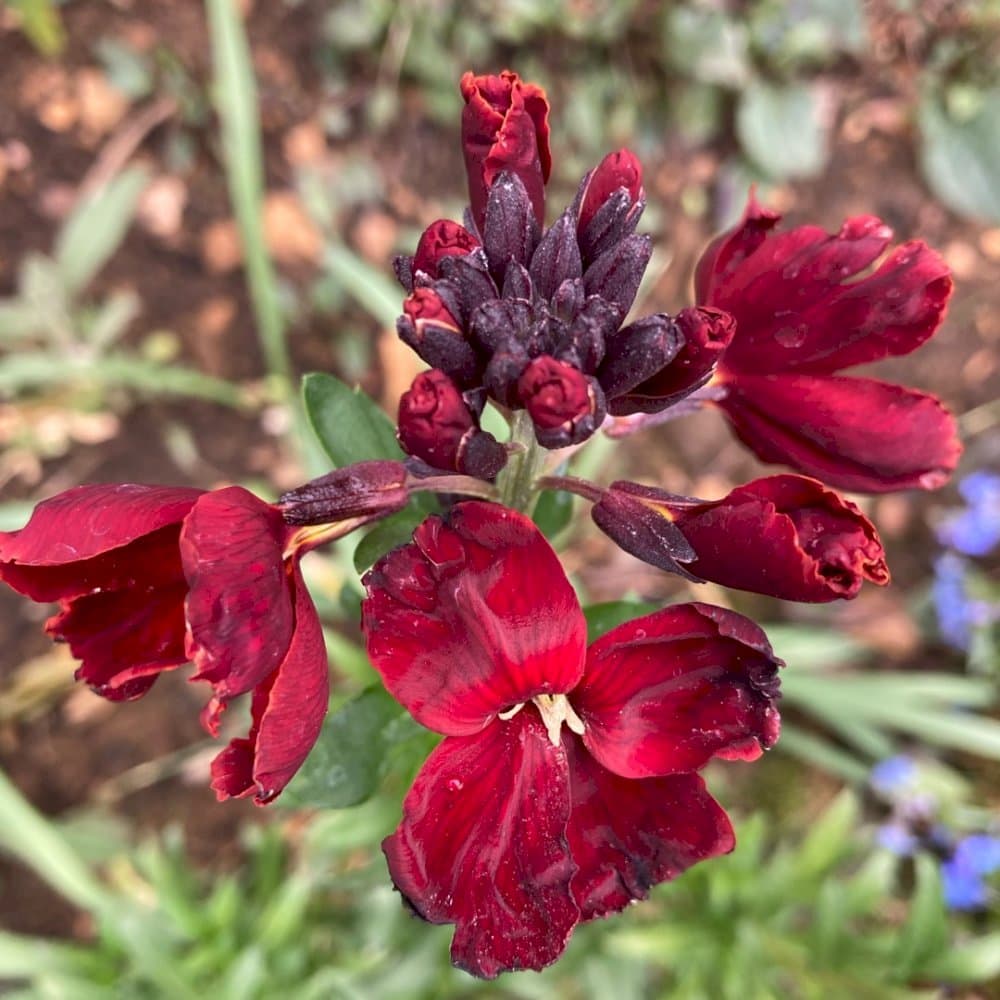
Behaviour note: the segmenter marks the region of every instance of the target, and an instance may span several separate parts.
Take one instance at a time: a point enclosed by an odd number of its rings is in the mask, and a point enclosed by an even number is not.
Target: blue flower
[[[966,555],[981,556],[988,554],[1000,541],[1000,475],[982,471],[967,476],[959,485],[959,490],[968,506],[949,515],[940,525],[937,532],[939,539],[945,544]]]
[[[919,845],[918,838],[900,822],[886,823],[878,828],[877,841],[879,845],[894,854],[903,857],[912,855]]]
[[[901,754],[883,760],[874,766],[869,777],[869,781],[873,789],[881,795],[888,797],[895,795],[912,785],[917,777],[917,768],[915,762],[910,757]]]
[[[946,905],[952,910],[972,910],[984,907],[989,900],[990,890],[984,877],[1000,871],[1000,839],[986,834],[976,834],[962,838],[955,847],[951,857],[941,865],[942,883]]]
[[[982,602],[971,601],[966,590],[967,561],[952,553],[945,553],[936,559],[934,565],[935,576],[932,586],[932,596],[936,611],[940,634],[947,643],[961,650],[969,650],[972,628],[982,617]]]

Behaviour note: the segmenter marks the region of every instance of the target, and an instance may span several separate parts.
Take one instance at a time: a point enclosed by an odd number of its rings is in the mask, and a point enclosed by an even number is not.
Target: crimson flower
[[[882,586],[890,581],[884,552],[874,525],[855,505],[813,479],[788,474],[759,479],[735,489],[719,500],[706,501],[673,495],[657,489],[623,481],[612,483],[591,510],[598,526],[628,552],[653,565],[694,578],[793,601],[820,602],[856,597],[865,579]]]
[[[46,632],[67,644],[81,663],[75,675],[104,697],[116,701],[142,697],[161,673],[192,661],[196,669],[192,679],[209,683],[214,692],[201,718],[206,728],[216,736],[221,713],[232,698],[252,691],[252,725],[247,737],[233,740],[212,762],[212,785],[220,799],[253,794],[259,804],[273,799],[292,777],[314,744],[328,704],[328,664],[320,623],[298,566],[303,552],[406,504],[402,463],[372,462],[342,469],[285,496],[279,505],[270,505],[237,485],[215,491],[129,484],[80,486],[38,504],[25,528],[0,535],[0,579],[35,602],[57,602],[60,610],[46,622]]]
[[[730,821],[695,773],[713,757],[751,760],[775,742],[779,731],[777,661],[760,628],[736,613],[703,604],[676,605],[617,627],[587,648],[582,610],[554,552],[529,518],[500,506],[474,501],[456,504],[447,521],[432,516],[418,528],[411,543],[388,554],[367,574],[363,621],[369,655],[391,693],[425,726],[446,736],[422,767],[404,802],[402,822],[383,845],[393,881],[416,913],[432,923],[455,923],[452,962],[475,975],[490,978],[506,970],[541,968],[558,958],[576,924],[620,910],[695,863],[733,849]]]
[[[764,461],[784,463],[841,488],[879,493],[909,487],[938,488],[955,468],[961,450],[953,418],[935,397],[882,381],[836,374],[845,368],[911,352],[931,336],[942,321],[953,286],[948,270],[941,258],[919,240],[898,246],[868,274],[892,241],[892,230],[875,216],[850,217],[835,235],[811,225],[776,234],[770,232],[781,217],[760,207],[752,194],[741,223],[710,246],[697,266],[696,285],[698,303],[730,312],[737,330],[719,366],[716,380],[726,391],[718,402],[741,440]]]

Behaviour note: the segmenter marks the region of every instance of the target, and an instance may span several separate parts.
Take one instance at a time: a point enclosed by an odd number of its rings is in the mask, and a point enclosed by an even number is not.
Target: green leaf
[[[533,513],[532,518],[537,526],[550,541],[560,534],[572,521],[574,498],[572,494],[561,490],[543,490],[540,495]]]
[[[337,468],[361,461],[377,459],[402,460],[403,454],[396,440],[393,423],[377,404],[358,387],[352,388],[333,376],[323,373],[314,373],[304,376],[302,392],[307,418],[324,450]]]
[[[309,756],[279,800],[286,806],[314,808],[343,808],[363,802],[374,792],[382,775],[382,762],[390,746],[399,739],[398,734],[388,732],[391,725],[408,716],[404,709],[381,687],[372,687],[326,717],[319,737]]]
[[[333,244],[326,248],[323,260],[326,269],[343,288],[351,296],[383,327],[392,328],[402,310],[402,290],[382,273],[343,245]]]
[[[831,666],[849,663],[858,659],[865,651],[864,645],[843,632],[799,625],[775,624],[761,624],[776,654],[797,671],[811,671]]]
[[[947,952],[934,958],[921,967],[921,974],[930,979],[952,983],[984,983],[1000,975],[1000,930],[973,940],[951,944]]]
[[[54,0],[7,0],[20,18],[20,27],[41,56],[51,57],[60,55],[65,47],[66,34]]]
[[[621,600],[594,604],[583,609],[588,629],[588,643],[592,643],[598,638],[619,625],[659,609],[659,605],[645,602]]]
[[[827,158],[827,128],[823,118],[823,106],[819,90],[802,84],[779,86],[755,80],[742,90],[737,108],[736,125],[740,142],[750,158],[769,175],[778,179],[813,176],[822,170]]]
[[[777,745],[779,750],[789,753],[803,761],[853,783],[863,783],[867,778],[870,769],[850,753],[845,751],[825,738],[806,731],[783,720],[781,737]]]
[[[41,324],[38,314],[31,304],[18,298],[0,299],[0,345],[9,346],[11,342],[30,338],[38,332]]]
[[[269,372],[287,386],[290,367],[275,274],[265,244],[261,207],[264,171],[259,125],[260,121],[256,88],[249,47],[241,17],[233,0],[206,0],[213,67],[213,95],[221,126],[222,148],[229,194],[241,237],[246,275],[261,343]]]
[[[948,936],[947,918],[938,868],[936,860],[925,854],[920,854],[915,858],[916,876],[916,888],[911,902],[908,918],[899,935],[891,964],[902,980],[917,973],[926,961],[942,954],[947,946]]]
[[[86,288],[120,245],[132,220],[138,200],[148,181],[148,171],[139,167],[131,167],[123,171],[96,190],[87,195],[78,203],[58,234],[54,254],[55,262],[68,293],[72,295]]]
[[[933,191],[948,207],[971,217],[1000,222],[1000,86],[980,93],[977,110],[961,121],[949,115],[937,93],[929,90],[923,96],[918,107],[918,122],[921,132],[920,160],[923,171]]]
[[[815,879],[828,871],[852,849],[851,838],[857,826],[859,811],[856,796],[848,791],[842,791],[811,826],[795,855],[795,867],[797,875],[804,879]]]

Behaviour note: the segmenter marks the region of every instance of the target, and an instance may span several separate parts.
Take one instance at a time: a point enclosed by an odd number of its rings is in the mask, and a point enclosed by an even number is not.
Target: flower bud
[[[408,502],[405,465],[401,461],[374,460],[356,463],[334,471],[283,494],[279,499],[278,506],[286,523],[297,525],[310,525],[330,523],[367,516],[381,517],[402,509]]]
[[[684,345],[663,363],[656,371],[609,400],[609,410],[615,416],[658,412],[676,403],[708,382],[735,333],[736,326],[732,316],[725,311],[708,307],[693,307],[682,310],[673,321]],[[621,331],[620,338],[634,327],[641,326],[644,320]],[[602,374],[601,382],[607,389],[608,383]],[[610,361],[604,363],[610,368],[607,376],[611,379]],[[622,351],[627,347],[627,342],[622,341]],[[609,397],[615,394],[609,389]],[[616,368],[615,376],[620,377]]]
[[[426,286],[416,289],[404,302],[404,315],[397,320],[397,332],[401,339],[432,367],[439,369],[460,384],[465,385],[475,381],[480,372],[481,366],[476,351],[466,339],[458,321],[454,317],[437,291]]]
[[[544,90],[537,85],[523,82],[516,73],[506,70],[499,75],[474,76],[470,71],[461,78],[460,89],[466,105],[462,115],[462,141],[468,178],[472,216],[482,230],[488,193],[497,176],[504,171],[517,175],[528,193],[538,222],[544,222],[544,187],[551,170],[548,117],[549,107]]]
[[[614,245],[594,260],[584,275],[584,284],[587,295],[598,295],[617,306],[623,319],[633,303],[652,251],[651,239],[644,235],[631,235]]]
[[[506,462],[506,451],[491,435],[480,430],[475,417],[458,388],[442,371],[432,369],[417,376],[411,387],[400,399],[398,422],[398,440],[405,451],[436,469],[459,472],[481,478],[492,478]]]
[[[574,204],[577,209],[577,235],[584,260],[588,262],[633,232],[645,205],[641,163],[627,148],[607,155],[597,167],[584,179]]]
[[[532,360],[519,378],[517,387],[519,397],[532,419],[538,443],[547,448],[561,448],[583,441],[598,428],[606,414],[603,392],[596,381],[565,362],[543,355]]]
[[[735,588],[800,602],[822,602],[855,597],[865,579],[883,586],[889,579],[883,550],[874,526],[855,505],[813,479],[792,475],[779,475],[754,481],[735,489],[718,501],[704,501],[675,496],[656,489],[626,482],[615,482],[592,510],[595,522],[627,551],[645,561],[666,569],[674,568],[676,538],[684,539],[694,557],[684,559],[685,569],[700,578]]]
[[[462,226],[450,220],[442,219],[434,222],[422,233],[412,260],[412,273],[423,272],[433,279],[440,277],[439,264],[444,257],[465,255],[480,245],[478,240]]]

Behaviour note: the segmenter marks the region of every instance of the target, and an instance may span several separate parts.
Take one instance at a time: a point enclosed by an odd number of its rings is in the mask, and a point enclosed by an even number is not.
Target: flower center
[[[561,727],[564,721],[571,731],[579,735],[584,735],[584,724],[574,710],[565,694],[541,694],[532,699],[540,714],[550,742],[553,746],[558,746],[561,739]],[[506,721],[518,713],[525,706],[523,702],[499,714],[499,718]]]

